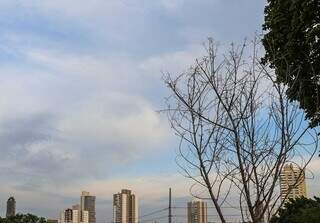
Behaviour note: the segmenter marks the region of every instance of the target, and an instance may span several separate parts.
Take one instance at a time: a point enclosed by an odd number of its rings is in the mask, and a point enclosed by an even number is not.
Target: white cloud
[[[44,181],[34,179],[32,183],[43,188],[53,183],[58,187],[65,184],[64,180],[68,179],[68,183],[72,185],[80,181],[84,182],[92,177],[103,178],[112,174],[112,170],[125,163],[133,163],[150,152],[158,153],[170,143],[171,133],[166,121],[155,111],[159,109],[136,90],[144,87],[150,83],[129,58],[120,56],[116,57],[101,57],[90,55],[77,55],[57,49],[33,49],[23,48],[18,51],[33,66],[32,70],[20,68],[10,68],[1,71],[2,94],[0,96],[2,106],[0,123],[17,123],[7,132],[0,132],[0,136],[6,136],[3,134],[16,135],[27,138],[29,132],[33,134],[27,144],[18,144],[14,142],[6,142],[8,147],[13,146],[27,154],[9,165],[9,167],[18,170],[15,174],[19,174],[31,172],[41,177]],[[23,185],[29,180],[21,177],[18,183]],[[30,132],[28,128],[36,130]],[[67,179],[71,175],[76,177]],[[44,138],[42,132],[47,134]],[[48,121],[44,120],[48,116]],[[39,128],[35,129],[36,124]],[[53,168],[56,164],[57,168]]]
[[[94,81],[101,81],[103,78],[107,81],[112,81],[114,77],[120,75],[127,74],[130,69],[132,65],[128,58],[120,56],[104,57],[100,57],[92,55],[85,55],[73,54],[68,52],[56,50],[49,50],[37,49],[27,50],[26,55],[29,60],[34,63],[48,69],[52,72],[59,76],[68,75],[72,76],[79,79],[86,77],[87,79],[91,79]]]
[[[204,50],[205,50],[204,46],[198,45],[192,45],[190,46],[184,50],[179,51],[151,57],[142,62],[139,67],[144,70],[147,71],[151,72],[158,71],[168,72],[178,74],[184,71],[194,64],[196,59],[204,55]]]
[[[168,10],[172,9],[176,9],[180,6],[186,1],[184,0],[161,0],[161,2],[165,8],[170,9]]]
[[[159,153],[165,148],[170,138],[170,133],[166,121],[162,120],[151,105],[140,97],[112,94],[107,97],[101,97],[77,103],[65,108],[57,114],[53,111],[54,116],[52,120],[36,113],[7,120],[1,120],[2,124],[0,133],[0,137],[3,153],[12,152],[17,155],[10,158],[12,162],[7,162],[9,155],[3,156],[5,168],[12,169],[11,175],[16,175],[32,173],[35,178],[31,181],[40,188],[44,188],[51,184],[61,187],[66,184],[73,184],[97,177],[102,178],[112,175],[112,171],[123,165],[133,165],[136,161],[145,156],[150,152]],[[27,175],[14,181],[23,185],[29,181],[29,177]]]
[[[140,97],[117,93],[109,93],[107,96],[92,98],[78,104],[64,114],[64,118],[59,121],[58,126],[59,132],[75,141],[85,141],[108,145],[114,145],[128,151],[128,154],[133,154],[138,151],[145,151],[157,147],[168,138],[168,127],[156,112],[154,108],[147,102]],[[107,149],[112,151],[112,148]]]
[[[307,194],[309,197],[318,196],[319,198],[320,194],[320,190],[319,186],[320,182],[320,158],[315,156],[311,161],[307,167],[306,175],[307,179],[307,185],[308,191],[307,189]]]
[[[188,190],[190,185],[191,185],[186,178],[178,174],[162,174],[164,175],[129,176],[119,177],[115,177],[105,180],[99,180],[82,185],[82,190],[92,191],[94,194],[102,199],[112,199],[112,194],[120,192],[121,189],[130,189],[139,197],[140,203],[151,203],[168,196],[168,191],[169,187],[171,187],[175,196],[178,197],[182,197],[189,196]],[[79,194],[78,188],[76,189],[72,187],[68,187],[63,189],[66,195],[75,195]]]
[[[57,0],[53,1],[49,0],[31,0],[33,1],[25,2],[23,1],[19,3],[23,7],[29,8],[35,10],[39,10],[47,14],[53,14],[67,16],[75,16],[84,18],[93,17],[98,14],[103,15],[101,14],[110,15],[125,6],[125,4],[123,1],[113,0],[104,1],[98,0],[92,0],[89,5],[88,2],[84,0],[71,0],[67,1],[61,0]]]

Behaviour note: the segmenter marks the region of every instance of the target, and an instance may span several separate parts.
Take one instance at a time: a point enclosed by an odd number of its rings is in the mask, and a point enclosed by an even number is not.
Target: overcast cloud
[[[112,194],[125,187],[133,189],[140,199],[141,213],[166,206],[167,187],[173,186],[177,202],[189,199],[188,189],[189,181],[181,176],[174,162],[177,143],[164,117],[157,112],[164,107],[164,98],[168,93],[162,81],[162,72],[180,73],[193,63],[194,59],[203,53],[203,44],[209,36],[226,45],[232,41],[238,42],[259,32],[263,17],[264,0],[200,0],[53,0],[32,0],[28,1],[10,0],[0,0],[1,15],[0,20],[0,167],[0,208],[3,216],[5,200],[12,194],[17,198],[17,211],[28,212],[57,219],[59,211],[70,206],[79,200],[80,190],[88,190],[97,196],[97,209],[98,223],[111,222],[111,204]],[[313,163],[315,169],[320,165]]]

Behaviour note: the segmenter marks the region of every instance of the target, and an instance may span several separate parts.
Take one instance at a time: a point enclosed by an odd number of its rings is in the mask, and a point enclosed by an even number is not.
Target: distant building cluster
[[[90,195],[90,193],[85,191],[83,191],[80,198],[80,205],[78,204],[72,206],[72,208],[68,208],[61,212],[60,217],[59,223],[96,223],[95,201],[95,196]]]
[[[80,203],[61,211],[60,216],[58,220],[47,220],[48,223],[96,223],[96,197],[85,191],[82,191],[80,198]],[[282,169],[280,176],[280,194],[282,201],[286,202],[291,198],[298,198],[296,197],[306,196],[306,187],[305,174],[304,170],[298,168],[291,164],[286,164]],[[138,223],[139,216],[138,205],[138,200],[135,194],[133,194],[131,190],[123,189],[120,192],[113,195],[113,223]],[[195,200],[187,203],[187,223],[208,223],[208,210],[207,203],[201,200]],[[7,200],[6,217],[11,217],[16,215],[16,199],[12,196]]]
[[[291,198],[295,198],[303,196],[306,196],[306,189],[305,172],[297,167],[296,167],[291,164],[286,164],[282,169],[280,177],[280,193],[282,200],[287,201]],[[120,192],[113,195],[113,219],[112,223],[138,223],[139,216],[138,213],[138,201],[136,195],[131,192],[133,191],[126,189],[122,189]],[[82,192],[80,206],[76,205],[69,209],[66,209],[62,214],[59,223],[95,223],[95,197],[90,195],[88,192]],[[187,203],[187,223],[208,223],[208,210],[207,203],[201,200],[195,200]]]
[[[95,203],[96,197],[89,194],[89,192],[83,191],[80,198],[80,204],[73,205],[72,208],[68,208],[61,212],[60,215],[59,223],[96,223],[96,218]],[[135,195],[131,193],[131,191],[126,189],[122,189],[120,193],[114,194],[113,199],[113,223],[138,223],[138,210],[137,199]]]

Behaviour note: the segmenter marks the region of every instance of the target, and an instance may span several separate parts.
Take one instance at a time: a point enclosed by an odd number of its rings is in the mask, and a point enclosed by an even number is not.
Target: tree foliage
[[[32,214],[18,214],[16,215],[11,217],[5,218],[0,218],[0,223],[45,223],[48,222],[44,219],[46,218],[36,216]]]
[[[320,198],[315,197],[315,199],[310,199],[303,197],[302,197],[295,200],[291,199],[290,202],[289,202],[285,204],[284,208],[280,209],[278,216],[273,217],[273,218],[270,223],[302,223],[300,222],[307,223],[318,223],[320,218]]]
[[[301,107],[305,110],[307,118],[309,119],[313,127],[320,124],[320,67],[320,0],[268,0],[268,4],[265,9],[265,22],[262,28],[268,32],[264,35],[263,42],[266,52],[262,61],[271,63],[271,67],[275,69],[278,81],[288,86],[287,94],[290,100],[299,101]]]

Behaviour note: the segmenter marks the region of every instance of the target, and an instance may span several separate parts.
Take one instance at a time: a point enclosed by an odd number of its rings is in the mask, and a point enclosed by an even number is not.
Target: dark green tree
[[[295,101],[299,101],[300,107],[304,109],[311,125],[315,126],[320,124],[320,32],[320,0],[269,0],[265,9],[265,20],[263,28],[266,33],[262,40],[266,53],[263,59],[263,63],[269,63],[271,67],[275,69],[278,81],[288,86],[287,94],[290,99]]]
[[[314,199],[304,198],[306,197],[302,197],[294,200],[292,199],[291,198],[290,202],[286,203],[284,207],[285,208],[280,209],[279,214],[275,216],[272,218],[270,223],[316,223],[320,222],[320,198],[315,197]]]
[[[36,216],[32,214],[18,214],[16,215],[11,217],[5,218],[0,218],[0,223],[45,223],[47,222],[45,218]]]

